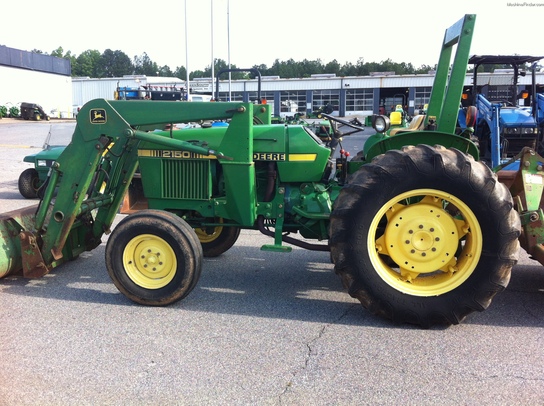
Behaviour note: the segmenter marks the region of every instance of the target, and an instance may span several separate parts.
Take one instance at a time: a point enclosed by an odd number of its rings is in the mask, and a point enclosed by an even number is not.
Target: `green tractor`
[[[26,169],[21,173],[18,179],[18,188],[21,195],[28,199],[37,198],[42,187],[48,179],[49,172],[51,167],[56,160],[65,149],[64,143],[56,144],[52,142],[52,130],[50,129],[43,146],[43,149],[37,153],[28,155],[24,157],[23,161],[34,165]]]
[[[289,253],[291,246],[330,252],[330,258],[347,291],[372,313],[397,321],[428,327],[437,324],[457,324],[472,312],[487,309],[496,293],[505,288],[518,257],[520,242],[537,259],[542,246],[540,197],[543,177],[538,155],[526,149],[520,173],[509,179],[511,190],[479,159],[478,149],[467,134],[455,135],[457,116],[476,16],[467,15],[445,32],[439,64],[428,110],[417,128],[406,128],[390,136],[387,117],[377,116],[372,120],[377,132],[353,159],[344,154],[334,158],[340,132],[333,132],[331,142],[324,142],[306,125],[272,125],[269,106],[246,103],[196,103],[93,100],[82,107],[71,142],[53,163],[38,205],[0,215],[0,276],[22,273],[24,277],[41,277],[58,265],[98,246],[104,233],[110,233],[105,252],[106,268],[116,287],[130,300],[144,305],[163,306],[185,298],[197,284],[205,257],[219,256],[234,246],[242,229],[259,230],[271,239],[262,249]],[[175,130],[172,124],[203,120],[228,120],[229,126]],[[110,229],[121,205],[128,214],[114,229]],[[151,131],[169,125],[169,131]],[[454,64],[449,69],[455,45]]]

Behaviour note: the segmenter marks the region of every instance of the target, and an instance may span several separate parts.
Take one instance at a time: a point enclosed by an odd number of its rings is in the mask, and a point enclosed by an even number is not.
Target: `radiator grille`
[[[210,160],[183,160],[162,160],[162,167],[163,178],[162,193],[163,198],[204,200],[208,200],[211,196],[209,180],[210,168]]]

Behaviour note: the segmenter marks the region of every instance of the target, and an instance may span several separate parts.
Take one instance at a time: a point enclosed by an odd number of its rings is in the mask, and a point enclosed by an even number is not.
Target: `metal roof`
[[[24,69],[62,75],[67,76],[71,76],[71,65],[70,60],[53,56],[20,50],[0,45],[0,64],[8,67]]]
[[[473,55],[469,60],[469,64],[479,65],[482,64],[511,64],[520,65],[525,63],[529,63],[538,61],[544,58],[544,56],[513,55]]]

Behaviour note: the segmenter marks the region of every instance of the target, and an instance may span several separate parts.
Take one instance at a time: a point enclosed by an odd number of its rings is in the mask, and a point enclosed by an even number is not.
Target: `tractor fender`
[[[386,136],[379,140],[375,140],[371,145],[365,144],[365,161],[370,162],[373,158],[390,150],[400,150],[403,146],[424,144],[433,146],[440,145],[446,148],[454,148],[472,156],[475,160],[479,160],[479,151],[477,145],[469,139],[458,135],[436,131],[429,131],[409,131],[398,133],[394,136]]]

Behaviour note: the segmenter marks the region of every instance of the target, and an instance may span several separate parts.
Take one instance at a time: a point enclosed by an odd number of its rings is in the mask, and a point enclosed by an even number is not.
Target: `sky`
[[[396,0],[371,1],[367,0],[156,0],[151,2],[128,0],[57,0],[53,2],[26,0],[4,2],[0,14],[0,45],[28,51],[36,49],[49,53],[60,47],[76,56],[88,49],[103,51],[107,49],[124,51],[131,59],[144,53],[160,66],[169,66],[173,71],[179,66],[188,66],[189,71],[202,70],[211,65],[212,58],[224,60],[242,69],[262,64],[270,67],[275,60],[320,60],[325,64],[333,60],[343,64],[349,62],[355,64],[361,58],[366,62],[379,62],[390,59],[394,62],[412,63],[415,67],[436,64],[445,30],[467,14],[477,14],[471,54],[515,54],[544,55],[541,24],[544,19],[544,0],[420,0],[416,1]]]

